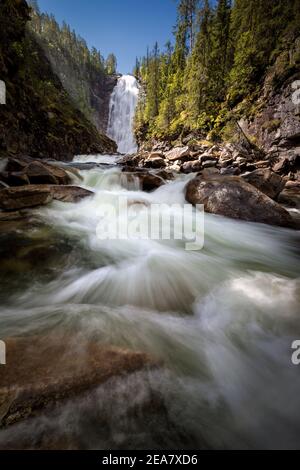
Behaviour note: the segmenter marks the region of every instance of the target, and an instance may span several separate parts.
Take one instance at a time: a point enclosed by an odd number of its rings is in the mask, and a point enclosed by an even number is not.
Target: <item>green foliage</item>
[[[267,72],[282,52],[288,51],[299,34],[300,18],[300,0],[219,0],[214,8],[208,0],[179,0],[178,5],[178,19],[175,31],[175,44],[173,49],[169,42],[163,51],[159,52],[157,43],[151,53],[137,62],[134,73],[141,83],[144,91],[141,95],[137,113],[135,127],[138,138],[163,137],[177,138],[192,131],[199,135],[207,133],[211,135],[230,136],[234,133],[235,121],[241,111],[253,111],[252,100],[257,96]],[[292,64],[287,63],[283,70],[273,78],[280,83],[292,73],[297,65],[297,53],[295,52]],[[230,112],[234,107],[235,113]]]
[[[115,74],[116,74],[117,70],[117,61],[116,56],[112,53],[110,53],[107,58],[105,62],[105,67],[106,73],[110,75]]]
[[[68,92],[74,103],[84,114],[88,119],[93,121],[98,126],[97,119],[94,120],[95,110],[93,87],[97,88],[103,84],[107,75],[116,74],[117,62],[115,55],[110,53],[105,61],[99,50],[93,47],[89,49],[85,40],[72,31],[69,25],[63,22],[61,26],[57,23],[53,15],[44,14],[39,12],[38,5],[36,0],[31,0],[31,20],[29,24],[30,31],[33,32],[50,61],[53,68],[59,77],[64,87]]]

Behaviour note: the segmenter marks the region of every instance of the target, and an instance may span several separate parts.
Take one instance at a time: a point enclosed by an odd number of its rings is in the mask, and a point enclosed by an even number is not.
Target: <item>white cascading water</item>
[[[103,240],[98,235],[113,223],[111,214],[104,211],[107,206],[118,208],[120,197],[137,206],[136,220],[143,226],[148,224],[147,209],[151,204],[158,204],[160,217],[170,214],[170,204],[185,204],[185,182],[194,175],[180,175],[151,193],[141,191],[137,182],[116,165],[108,168],[106,163],[114,163],[119,156],[85,156],[75,157],[79,169],[73,183],[95,192],[93,196],[75,204],[56,201],[33,212],[45,225],[20,228],[15,236],[20,258],[11,259],[12,239],[1,241],[3,273],[0,278],[2,309],[0,320],[1,337],[43,334],[58,337],[64,334],[82,349],[91,341],[143,351],[158,359],[163,367],[154,371],[142,372],[120,380],[112,393],[111,382],[97,390],[96,394],[67,404],[56,414],[46,418],[40,417],[0,432],[0,448],[12,439],[22,442],[22,435],[32,436],[33,443],[52,432],[59,436],[65,429],[78,438],[83,449],[208,448],[212,449],[299,448],[300,425],[299,416],[300,378],[299,369],[291,363],[291,343],[300,337],[299,307],[300,287],[299,282],[298,233],[292,230],[229,219],[209,214],[205,214],[205,245],[201,251],[187,252],[182,241],[176,240],[127,239]],[[134,77],[125,76],[120,79],[112,97],[109,134],[118,142],[120,152],[132,152],[136,148],[131,129],[138,89]],[[162,400],[168,419],[164,425],[162,412],[157,423],[153,418],[139,421],[133,407],[154,403],[157,396]],[[28,275],[29,253],[33,248],[43,255],[40,270]],[[183,218],[180,205],[174,213],[173,232]],[[127,215],[122,209],[118,214],[121,223]],[[89,170],[86,162],[94,162]],[[151,412],[157,407],[150,405]]]
[[[133,132],[133,123],[139,90],[137,81],[132,75],[123,75],[119,80],[112,94],[110,101],[109,120],[108,124],[107,135],[115,141],[118,145],[118,152],[125,154],[135,153],[137,150],[137,146]]]

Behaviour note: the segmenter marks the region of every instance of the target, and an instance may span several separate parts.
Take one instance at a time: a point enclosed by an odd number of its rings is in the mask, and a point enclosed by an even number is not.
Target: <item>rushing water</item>
[[[34,443],[41,431],[57,433],[66,428],[79,438],[81,448],[196,448],[299,448],[300,424],[300,369],[291,363],[291,343],[300,338],[298,234],[291,230],[227,219],[209,214],[205,215],[205,245],[201,251],[187,252],[179,240],[100,240],[97,232],[107,222],[100,211],[107,202],[117,206],[120,195],[140,205],[136,217],[143,224],[145,210],[150,203],[165,203],[160,213],[168,212],[168,204],[184,202],[184,188],[187,177],[181,176],[151,193],[145,193],[127,181],[118,167],[106,169],[98,167],[80,171],[81,178],[74,177],[76,183],[95,192],[94,196],[76,204],[53,202],[50,206],[36,210],[35,215],[43,224],[19,230],[15,240],[2,236],[2,282],[0,328],[2,337],[63,331],[78,335],[78,343],[92,338],[107,344],[148,352],[162,362],[163,367],[157,371],[135,374],[119,381],[102,386],[87,398],[68,403],[52,416],[37,418],[0,432],[0,445],[12,436],[31,435]],[[154,391],[163,402],[167,420],[163,413],[133,416],[130,412],[132,405],[143,401]],[[33,258],[43,251],[43,263],[30,263],[28,256],[19,248],[13,260],[4,254],[19,246],[22,240],[22,248],[31,249]],[[97,156],[96,161],[107,163],[107,159]],[[179,206],[174,219],[182,216]],[[77,161],[86,161],[87,157],[77,157]]]
[[[111,97],[110,104],[109,120],[107,133],[118,145],[118,152],[131,154],[137,152],[137,147],[132,130],[135,111],[139,90],[137,81],[132,75],[125,75],[120,77]]]

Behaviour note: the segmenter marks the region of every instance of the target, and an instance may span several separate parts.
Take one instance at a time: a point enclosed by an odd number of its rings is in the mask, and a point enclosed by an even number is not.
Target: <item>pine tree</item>
[[[116,56],[112,53],[110,53],[107,58],[105,63],[105,67],[106,71],[109,75],[116,74],[117,70],[117,61]]]
[[[212,52],[212,12],[208,0],[206,0],[203,8],[200,13],[200,28],[192,54],[187,67],[185,79],[186,99],[186,105],[188,112],[188,121],[191,127],[198,127],[200,117],[204,113],[208,111],[208,104],[209,98],[208,94],[211,56]]]

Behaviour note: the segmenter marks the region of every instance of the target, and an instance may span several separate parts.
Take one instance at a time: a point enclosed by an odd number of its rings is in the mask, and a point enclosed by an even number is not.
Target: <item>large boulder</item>
[[[185,159],[189,156],[189,147],[187,146],[183,147],[176,147],[169,151],[165,153],[166,160],[173,161]]]
[[[6,339],[6,366],[1,366],[0,383],[0,427],[5,427],[48,410],[64,401],[75,397],[96,387],[117,376],[124,376],[142,369],[155,367],[159,364],[143,353],[112,347],[94,342],[81,343],[79,348],[77,338],[50,336],[44,337],[32,336]]]
[[[17,211],[26,208],[31,208],[49,203],[54,199],[64,202],[77,202],[86,197],[93,195],[92,192],[80,187],[72,186],[50,185],[26,185],[28,186],[12,187],[0,190],[0,209],[7,211]]]
[[[295,208],[300,209],[300,180],[295,180],[297,181],[288,181],[283,191],[279,194],[278,199],[279,202],[288,206]]]
[[[166,167],[166,163],[164,159],[160,157],[155,157],[151,158],[148,158],[144,163],[144,167],[147,168],[161,169]]]
[[[268,169],[258,169],[254,171],[243,176],[243,179],[250,184],[254,186],[265,194],[272,199],[276,199],[283,189],[285,185],[285,180],[279,175]]]
[[[36,186],[26,185],[28,186],[23,186],[7,188],[0,191],[0,208],[4,210],[11,211],[17,211],[21,209],[34,207],[47,204],[53,200],[50,190],[42,186]]]
[[[189,161],[182,164],[181,171],[186,174],[195,172],[199,172],[202,168],[202,163],[199,161]]]
[[[186,189],[186,200],[192,204],[203,204],[205,211],[211,213],[242,220],[269,224],[287,227],[292,227],[293,223],[292,219],[288,212],[282,207],[253,186],[249,184],[239,177],[221,176],[212,176],[204,179],[200,175],[188,183]]]
[[[23,157],[23,159],[11,158],[9,159],[6,167],[6,171],[11,182],[13,183],[15,177],[21,178],[22,177],[27,180],[32,184],[59,184],[66,185],[70,183],[70,178],[67,172],[62,167],[58,166],[30,158],[31,157]],[[22,184],[29,184],[25,182]],[[7,184],[10,184],[9,180]]]

